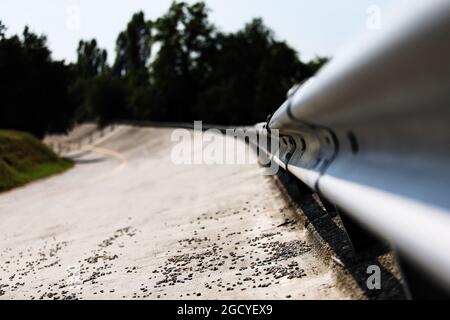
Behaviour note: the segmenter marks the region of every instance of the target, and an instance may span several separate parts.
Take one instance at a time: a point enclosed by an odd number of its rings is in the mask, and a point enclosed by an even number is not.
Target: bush
[[[99,126],[103,127],[114,121],[126,118],[127,112],[128,111],[127,104],[128,96],[126,86],[122,80],[110,74],[104,74],[92,79],[89,83],[86,94],[86,107],[96,115]]]
[[[49,133],[65,132],[71,127],[75,106],[69,94],[69,88],[74,76],[70,67],[61,62],[55,62],[51,60],[50,53],[46,45],[46,37],[34,35],[26,27],[21,38],[14,36],[10,38],[0,37],[0,95],[2,100],[0,106],[0,127],[3,128],[20,130],[29,132],[40,138]]]
[[[73,166],[72,163],[68,161],[60,159],[56,154],[44,145],[37,139],[30,134],[21,132],[0,130],[0,191],[8,190],[14,187],[20,186],[29,182],[58,173],[62,172]]]

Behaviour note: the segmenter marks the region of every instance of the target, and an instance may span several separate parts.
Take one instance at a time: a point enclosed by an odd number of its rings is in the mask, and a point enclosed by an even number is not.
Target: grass
[[[55,174],[61,173],[73,167],[73,163],[69,161],[62,159],[37,139],[28,133],[14,131],[0,130],[0,192],[12,189],[42,178],[48,177]]]

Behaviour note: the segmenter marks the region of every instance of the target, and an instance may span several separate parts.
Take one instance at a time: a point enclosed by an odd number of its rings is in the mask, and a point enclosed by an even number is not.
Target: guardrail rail
[[[410,295],[415,298],[449,297],[450,289],[450,1],[428,1],[406,18],[400,19],[394,28],[356,43],[350,49],[334,59],[320,71],[318,75],[290,93],[288,99],[269,120],[265,127],[258,127],[259,134],[268,134],[277,129],[281,135],[279,152],[269,155],[283,168],[337,207],[342,216],[358,225],[390,243],[397,254]],[[361,240],[353,226],[346,229],[356,248]]]

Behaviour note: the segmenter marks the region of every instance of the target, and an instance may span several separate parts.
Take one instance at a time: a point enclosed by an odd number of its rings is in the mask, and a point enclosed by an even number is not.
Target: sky
[[[232,32],[243,27],[245,23],[256,17],[262,17],[267,25],[274,30],[278,39],[286,41],[298,51],[302,60],[307,61],[318,55],[332,57],[357,35],[370,29],[377,30],[377,24],[373,24],[373,17],[382,21],[383,14],[391,9],[397,0],[342,0],[338,1],[322,0],[205,0],[211,10],[210,19],[221,31]],[[172,0],[15,0],[0,0],[0,19],[8,28],[8,34],[21,33],[26,24],[35,32],[47,35],[48,40],[54,59],[72,62],[76,60],[76,50],[79,40],[95,38],[101,47],[107,49],[110,63],[114,58],[115,41],[119,32],[124,29],[132,14],[140,10],[144,11],[147,18],[154,19],[164,13],[170,5]]]

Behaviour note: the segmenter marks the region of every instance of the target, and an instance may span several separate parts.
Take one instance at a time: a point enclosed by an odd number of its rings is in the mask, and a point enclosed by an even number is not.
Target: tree
[[[96,116],[94,111],[91,107],[87,100],[91,89],[91,86],[95,78],[110,71],[107,62],[107,51],[98,47],[96,39],[86,41],[82,40],[79,43],[77,50],[77,61],[73,68],[77,75],[77,79],[70,88],[70,93],[74,103],[78,106],[75,117],[75,122],[81,122],[90,120],[94,120]]]
[[[122,80],[128,94],[126,106],[128,119],[143,119],[149,116],[149,110],[152,103],[151,89],[149,85],[149,68],[153,43],[153,21],[146,21],[143,12],[139,12],[133,15],[125,30],[119,34],[116,43],[116,59],[114,65],[114,74]]]
[[[86,102],[89,109],[92,110],[100,127],[103,127],[115,121],[123,119],[127,117],[127,92],[123,82],[118,78],[111,74],[105,74],[97,77],[90,82],[89,89],[86,94]]]
[[[267,51],[262,59],[255,81],[256,85],[254,95],[254,106],[251,115],[251,119],[264,119],[285,101],[287,92],[293,85],[306,79],[312,76],[307,66],[298,59],[298,53],[284,42],[272,40]]]
[[[330,61],[330,58],[328,57],[324,57],[316,56],[315,59],[314,59],[309,62],[308,62],[307,66],[310,77],[311,76],[315,75],[324,65]]]
[[[39,137],[43,137],[46,133],[64,132],[71,127],[75,107],[69,94],[69,87],[75,77],[70,68],[62,62],[52,61],[50,51],[47,47],[46,38],[32,33],[27,26],[23,32],[22,37],[14,36],[8,38],[4,36],[0,39],[0,95],[2,99],[0,106],[0,127],[4,128],[27,131],[32,133]]]
[[[116,57],[112,69],[107,66],[107,52],[99,47],[95,39],[80,42],[77,51],[77,62],[71,66],[59,61],[53,61],[44,36],[39,36],[25,29],[22,36],[6,37],[5,28],[0,21],[0,92],[2,99],[0,106],[0,127],[29,131],[41,137],[50,132],[66,131],[74,121],[98,120],[101,126],[115,120],[152,120],[189,122],[199,119],[212,123],[227,125],[246,125],[262,121],[283,102],[290,87],[314,75],[328,59],[319,57],[307,63],[301,62],[296,51],[285,42],[277,39],[272,30],[265,25],[262,19],[254,19],[235,33],[221,33],[209,20],[209,10],[203,2],[191,4],[183,2],[173,2],[168,11],[155,21],[146,20],[142,11],[134,14],[124,30],[118,36],[116,46]],[[159,48],[152,57],[152,46]]]
[[[77,52],[77,70],[79,77],[86,79],[91,78],[103,73],[107,70],[107,54],[106,50],[98,48],[96,40],[93,39],[89,41],[85,41],[81,40],[78,47]]]
[[[155,40],[160,44],[160,49],[151,67],[151,82],[154,88],[155,96],[155,104],[160,110],[160,119],[169,119],[173,121],[194,121],[192,109],[205,82],[211,69],[209,63],[209,57],[214,50],[215,40],[215,28],[208,20],[208,10],[203,2],[189,5],[183,2],[178,3],[174,2],[169,9],[167,13],[157,20],[155,24],[156,30]]]
[[[4,39],[6,30],[6,26],[0,21],[0,40]]]
[[[152,34],[152,21],[146,21],[143,11],[134,14],[125,31],[121,32],[118,37],[116,43],[116,60],[114,65],[114,69],[117,75],[122,76],[128,75],[133,72],[142,72],[146,70],[150,60],[153,41]]]
[[[284,42],[275,40],[273,31],[263,24],[262,19],[254,19],[243,28],[236,33],[217,35],[218,49],[211,68],[215,72],[210,72],[206,82],[208,86],[202,92],[195,109],[198,114],[202,114],[209,122],[228,124],[247,124],[261,121],[284,101],[288,89],[294,84],[309,76],[307,68],[298,58],[297,53]]]
[[[120,74],[126,81],[129,94],[129,109],[128,116],[137,119],[189,122],[196,119],[223,124],[247,124],[257,122],[263,119],[284,101],[286,93],[293,84],[301,82],[314,74],[321,65],[322,60],[313,61],[309,64],[304,64],[299,60],[297,52],[286,43],[275,39],[274,32],[263,23],[262,19],[254,19],[238,32],[226,34],[218,31],[208,18],[209,10],[203,2],[190,4],[183,2],[173,2],[168,11],[154,22],[146,21],[142,13],[135,14],[128,26],[126,32],[122,32],[117,41],[118,55],[115,66],[141,66],[137,68],[122,68]],[[138,52],[138,44],[147,42],[147,35],[151,35],[151,43],[156,44],[159,49],[153,58],[142,58],[138,55],[126,52]],[[126,48],[136,48],[132,50]]]

